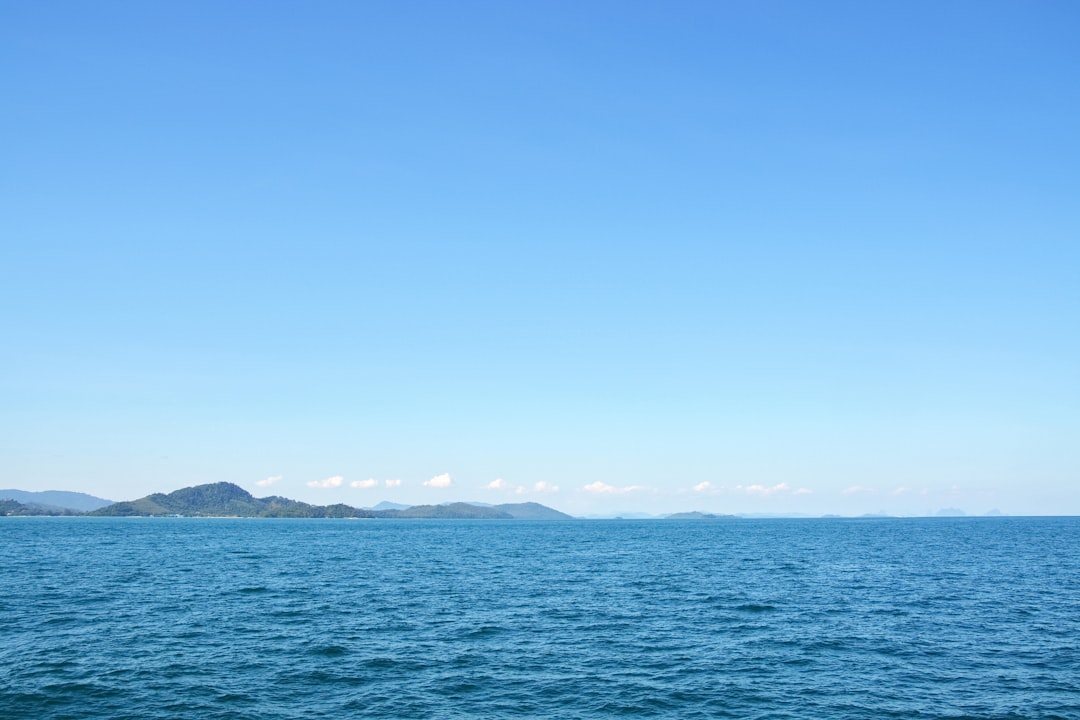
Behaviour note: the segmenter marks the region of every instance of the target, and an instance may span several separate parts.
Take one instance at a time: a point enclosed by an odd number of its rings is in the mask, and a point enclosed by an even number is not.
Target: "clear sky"
[[[312,502],[538,501],[575,514],[679,511],[925,514],[953,506],[971,513],[1080,514],[1080,6],[1074,2],[151,2],[0,2],[0,487],[77,490],[120,500],[216,480]]]

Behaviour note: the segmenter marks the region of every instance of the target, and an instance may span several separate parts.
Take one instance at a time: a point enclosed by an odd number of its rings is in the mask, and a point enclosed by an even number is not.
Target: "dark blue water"
[[[0,718],[590,718],[624,716],[698,718],[1080,718],[1080,518],[1036,518],[887,520],[585,521],[570,522],[0,518]]]

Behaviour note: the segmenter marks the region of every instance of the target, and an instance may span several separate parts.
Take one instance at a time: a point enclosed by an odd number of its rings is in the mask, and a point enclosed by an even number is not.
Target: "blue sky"
[[[122,500],[214,480],[320,503],[537,500],[570,512],[675,511],[923,514],[945,507],[1024,514],[1080,513],[1080,84],[1079,8],[1072,2],[328,3],[2,3],[0,11],[0,90],[3,94],[0,236],[0,487],[79,490]]]

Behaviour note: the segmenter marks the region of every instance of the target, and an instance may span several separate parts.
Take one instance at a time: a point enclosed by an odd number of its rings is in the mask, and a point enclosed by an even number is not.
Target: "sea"
[[[773,519],[572,521],[251,519],[0,517],[0,719],[116,719],[487,718],[938,718],[961,719],[1080,718],[1080,518]]]

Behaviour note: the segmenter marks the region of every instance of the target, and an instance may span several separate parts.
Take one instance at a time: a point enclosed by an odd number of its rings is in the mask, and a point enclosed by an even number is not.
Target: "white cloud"
[[[849,495],[863,493],[870,493],[874,492],[872,488],[868,488],[860,485],[856,485],[847,488],[841,492],[844,495]]]
[[[780,483],[770,487],[758,484],[745,487],[745,492],[749,494],[770,495],[785,492],[790,489],[787,483]]]
[[[582,490],[596,494],[619,494],[636,491],[644,489],[643,486],[629,486],[617,487],[600,481],[596,481],[582,487]]]
[[[892,491],[892,495],[897,496],[904,495],[911,492],[911,488],[905,487],[897,487]]]
[[[813,494],[813,490],[803,487],[794,490],[787,482],[783,482],[770,486],[766,486],[762,484],[756,484],[745,486],[740,484],[734,487],[735,491],[751,495],[767,496],[780,494],[799,495],[804,495]]]
[[[378,485],[378,481],[374,479],[369,479],[365,480],[359,480],[350,482],[350,487],[360,489],[364,489],[376,487]]]
[[[434,477],[422,483],[425,486],[436,488],[444,488],[452,486],[452,479],[449,473],[445,473]]]
[[[385,485],[387,488],[400,487],[402,482],[400,479],[386,479],[385,481]]]
[[[710,481],[704,481],[699,483],[691,488],[696,492],[702,493],[711,491],[715,488]]]
[[[484,486],[485,489],[511,491],[518,495],[522,495],[532,493],[554,493],[559,492],[560,486],[544,481],[539,481],[530,486],[518,485],[511,487],[504,479],[500,478],[491,482]]]
[[[265,480],[256,481],[255,484],[258,487],[268,487],[278,482],[284,478],[281,474],[277,476],[270,476],[264,479]]]
[[[306,483],[307,487],[328,489],[329,488],[335,488],[341,486],[344,481],[343,476],[333,476],[320,481],[316,480],[310,481]]]

